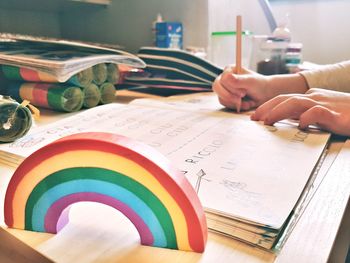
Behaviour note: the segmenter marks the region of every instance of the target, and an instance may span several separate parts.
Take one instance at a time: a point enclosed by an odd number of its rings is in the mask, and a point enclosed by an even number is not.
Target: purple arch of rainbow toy
[[[141,244],[151,246],[154,244],[154,239],[151,232],[149,228],[138,214],[125,204],[117,200],[110,197],[95,193],[88,193],[83,197],[79,193],[64,197],[57,202],[52,206],[50,208],[47,214],[46,213],[45,227],[48,231],[53,233],[58,232],[62,229],[68,224],[69,220],[69,212],[72,204],[83,201],[86,202],[94,202],[101,203],[101,200],[104,200],[103,204],[107,205],[116,209],[128,217],[135,227],[140,234]]]

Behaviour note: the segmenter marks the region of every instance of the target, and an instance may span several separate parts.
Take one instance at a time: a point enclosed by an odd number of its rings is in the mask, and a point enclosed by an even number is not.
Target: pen
[[[241,74],[242,72],[242,61],[241,57],[242,51],[242,19],[241,15],[237,15],[236,20],[236,74]],[[240,111],[241,105],[241,98],[240,98],[236,105],[236,110],[239,114]]]

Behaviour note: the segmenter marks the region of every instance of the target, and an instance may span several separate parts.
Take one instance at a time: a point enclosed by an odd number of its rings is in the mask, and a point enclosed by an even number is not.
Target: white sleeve
[[[316,70],[308,70],[300,72],[301,75],[304,76],[308,84],[309,88],[322,88],[326,89],[346,92],[350,92],[350,60],[331,65],[328,65]]]

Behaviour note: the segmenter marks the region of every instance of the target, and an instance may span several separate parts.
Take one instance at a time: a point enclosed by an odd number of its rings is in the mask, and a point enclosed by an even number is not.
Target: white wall
[[[242,15],[242,29],[247,30],[259,35],[264,34],[264,35],[272,33],[268,23],[268,22],[258,0],[208,0],[208,46],[207,44],[208,59],[219,66],[223,67],[226,65],[235,63],[235,36],[211,36],[211,32],[236,31],[236,15]],[[242,57],[242,64],[246,67],[250,67],[251,43],[250,45],[251,38],[244,36],[242,48],[243,52]]]
[[[209,9],[209,32],[220,31],[234,31],[236,27],[236,15],[242,15],[243,29],[252,31],[256,34],[266,34],[270,32],[270,28],[258,1],[259,0],[207,0]]]
[[[290,20],[290,27],[292,34],[292,40],[296,42],[303,42],[303,52],[304,59],[315,63],[326,64],[350,59],[350,0],[292,0],[288,1],[284,0],[275,0],[270,2],[277,20],[289,12]]]
[[[321,64],[327,64],[350,59],[350,0],[271,0],[270,4],[277,21],[282,21],[287,13],[289,14],[289,27],[292,33],[292,41],[303,43],[303,54],[304,60]],[[235,26],[235,17],[238,13],[243,15],[243,27],[254,32],[256,34],[267,34],[269,29],[266,21],[263,17],[257,0],[208,0],[209,10],[209,32],[216,31],[234,30]]]

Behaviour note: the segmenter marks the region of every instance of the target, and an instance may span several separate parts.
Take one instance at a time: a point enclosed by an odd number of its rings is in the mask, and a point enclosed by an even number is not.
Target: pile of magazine
[[[124,64],[136,68],[141,68],[145,67],[145,63],[141,59],[134,55],[127,52],[99,45],[87,44],[80,42],[63,40],[48,38],[42,38],[9,34],[0,34],[0,64],[24,67],[44,72],[56,77],[58,82],[64,82],[77,73],[100,63],[107,63]]]
[[[146,66],[142,60],[133,54],[110,47],[94,44],[47,38],[40,38],[20,35],[0,34],[0,94],[12,97],[19,102],[26,100],[35,106],[66,112],[78,111],[82,108],[90,108],[102,104],[113,102],[115,98],[115,85],[119,79],[119,69],[120,65],[132,68],[142,68]]]
[[[173,94],[189,92],[199,92],[212,91],[212,85],[216,77],[222,73],[222,69],[213,64],[212,63],[189,52],[177,49],[168,49],[152,47],[142,47],[138,53],[138,57],[142,59],[147,65],[146,69],[132,71],[125,75],[123,81],[124,84],[134,85],[137,90],[145,92],[146,90],[158,94],[162,94],[170,90],[175,90]]]

